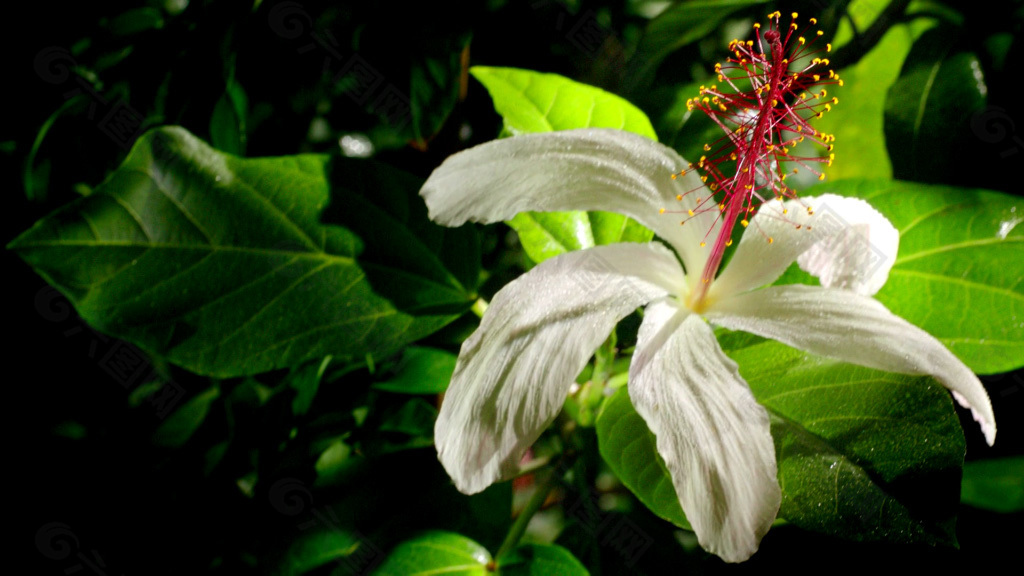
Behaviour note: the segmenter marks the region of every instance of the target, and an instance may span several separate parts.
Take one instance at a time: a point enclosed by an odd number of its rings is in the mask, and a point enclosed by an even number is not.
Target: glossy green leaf
[[[80,315],[94,327],[133,342],[194,372],[224,377],[253,374],[331,355],[339,361],[393,353],[403,345],[439,329],[469,307],[473,298],[443,264],[461,256],[448,232],[428,222],[421,201],[419,211],[384,210],[366,197],[360,185],[396,181],[378,177],[384,168],[308,155],[277,158],[243,159],[219,153],[181,128],[168,127],[148,132],[137,143],[121,167],[91,194],[44,218],[8,245],[72,301]],[[412,179],[407,190],[378,190],[377,197],[397,194],[414,199],[419,185]],[[329,214],[347,227],[320,223],[323,210],[332,201]]]
[[[505,127],[512,134],[545,132],[590,127],[613,128],[625,130],[656,139],[653,127],[645,114],[623,98],[592,86],[571,80],[559,75],[520,69],[475,66],[469,72],[486,87],[493,101],[495,109],[503,118]]]
[[[886,143],[893,165],[893,173],[896,178],[935,182],[947,181],[964,168],[956,160],[961,153],[960,146],[973,144],[977,138],[970,132],[971,116],[985,106],[987,90],[980,62],[974,53],[957,49],[956,30],[946,27],[938,27],[927,32],[915,43],[905,62],[899,78],[890,88],[886,99],[885,120]]]
[[[630,401],[627,388],[622,387],[604,404],[596,422],[600,453],[625,486],[631,490],[641,502],[657,515],[683,528],[692,529],[683,512],[667,469],[656,449],[656,441],[643,419],[635,410]]]
[[[730,352],[757,398],[772,414],[783,500],[779,516],[803,528],[853,539],[955,545],[955,519],[960,468],[965,450],[965,441],[949,393],[929,377],[912,377],[848,365],[812,356],[771,341]]]
[[[899,253],[888,280],[876,297],[894,313],[932,334],[977,373],[995,373],[1011,371],[1024,365],[1024,228],[1024,200],[1008,195],[984,190],[917,184],[895,181],[843,181],[815,187],[809,194],[833,193],[864,198],[891,221],[900,232]]]
[[[513,134],[541,132],[591,127],[618,128],[656,139],[654,129],[644,113],[624,99],[594,87],[573,81],[561,76],[511,68],[474,67],[470,71],[489,91],[497,111],[503,117],[506,129]],[[649,241],[654,235],[635,221],[618,214],[595,212],[527,212],[520,213],[507,222],[516,231],[527,254],[536,263],[562,253],[602,244]]]
[[[220,397],[220,389],[216,385],[190,399],[168,416],[154,433],[153,438],[153,443],[160,446],[171,447],[177,447],[185,444],[188,440],[203,423],[214,401]]]
[[[929,378],[895,375],[810,356],[777,343],[768,341],[727,352],[736,360],[756,397],[770,411],[783,495],[779,516],[803,528],[853,539],[955,545],[954,527],[958,476],[966,444],[948,393]],[[680,511],[668,474],[655,450],[655,438],[631,406],[623,390],[609,401],[596,426],[603,457],[628,487],[655,513],[678,524]]]
[[[455,368],[457,356],[449,352],[432,348],[411,346],[404,350],[402,358],[395,370],[394,376],[387,380],[374,383],[372,387],[379,390],[407,394],[438,394],[444,392],[448,386]]]
[[[498,559],[498,575],[503,576],[546,576],[550,575],[569,576],[587,576],[589,572],[572,553],[560,546],[554,545],[526,544],[519,547],[503,557]]]
[[[1024,456],[967,462],[964,466],[961,494],[961,503],[975,507],[1002,513],[1024,512]]]
[[[469,538],[451,532],[431,531],[400,543],[390,553],[384,562],[374,574],[378,576],[426,576],[430,575],[461,576],[486,576],[492,573],[486,567],[491,561],[491,556],[487,549]]]

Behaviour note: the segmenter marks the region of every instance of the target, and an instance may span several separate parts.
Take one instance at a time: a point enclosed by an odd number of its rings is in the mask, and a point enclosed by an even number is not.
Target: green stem
[[[508,533],[494,557],[498,561],[517,546],[534,514],[542,507],[548,495],[558,480],[560,475],[558,471],[563,469],[559,466],[554,469],[548,470],[537,484],[534,492],[525,506],[515,520]]]

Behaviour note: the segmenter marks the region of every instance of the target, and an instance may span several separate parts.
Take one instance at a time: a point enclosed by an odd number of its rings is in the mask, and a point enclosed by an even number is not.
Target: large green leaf
[[[914,45],[905,62],[899,78],[889,89],[885,111],[885,130],[886,142],[893,165],[893,174],[898,178],[935,182],[949,181],[950,176],[957,176],[964,167],[955,160],[962,154],[961,145],[974,145],[977,137],[969,132],[972,115],[985,106],[987,89],[979,60],[974,53],[957,49],[956,31],[950,27],[938,27],[925,33]]]
[[[656,441],[643,419],[633,408],[626,387],[622,387],[603,405],[596,422],[600,454],[624,484],[651,510],[661,517],[683,528],[692,529],[682,509],[666,467],[656,448]]]
[[[652,124],[643,112],[622,98],[591,86],[573,81],[561,76],[511,68],[474,67],[470,71],[487,89],[493,100],[496,111],[503,117],[506,129],[513,134],[553,131],[592,127],[615,128],[629,131],[657,140]],[[568,251],[619,242],[645,242],[654,237],[652,233],[631,219],[612,212],[578,212],[519,213],[507,223],[519,234],[520,240],[530,258],[537,262]]]
[[[1024,365],[1024,228],[1024,201],[1008,195],[984,190],[917,184],[895,181],[848,181],[816,186],[810,194],[833,193],[864,198],[891,221],[900,232],[899,253],[888,280],[876,297],[894,313],[934,335],[977,373],[995,373],[1011,371]],[[797,276],[794,271],[779,282],[789,282]]]
[[[470,539],[455,533],[436,531],[431,531],[403,542],[394,548],[375,574],[377,576],[425,576],[429,575],[464,576],[486,576],[491,573],[486,566],[491,562],[491,556],[487,549]]]
[[[810,356],[769,340],[730,351],[759,401],[767,407],[772,417],[783,499],[779,516],[806,529],[861,540],[956,544],[953,530],[957,501],[959,474],[965,447],[962,432],[948,393],[929,378],[890,374]],[[621,391],[607,405],[597,421],[598,438],[606,461],[640,500],[659,515],[681,525],[679,503],[671,498],[672,486],[655,448],[654,438]]]
[[[892,168],[886,148],[880,144],[884,141],[883,123],[885,100],[878,97],[880,92],[889,88],[896,80],[903,60],[910,49],[912,38],[910,26],[898,25],[890,29],[875,48],[854,65],[839,71],[845,86],[828,86],[829,93],[839,98],[840,103],[820,119],[814,121],[816,129],[836,136],[836,158],[831,166],[820,165],[820,169],[832,180],[844,178],[886,178],[891,176]],[[812,149],[809,154],[822,155]],[[808,149],[816,146],[807,141]]]
[[[495,109],[503,118],[505,127],[512,134],[545,132],[590,127],[613,128],[625,130],[656,139],[653,127],[645,114],[623,98],[589,85],[574,81],[559,75],[520,69],[475,66],[469,72],[485,86],[493,101]]]
[[[402,185],[377,174],[386,169],[310,155],[242,160],[216,151],[181,128],[167,126],[142,136],[120,168],[92,193],[43,219],[8,245],[70,299],[81,316],[94,327],[133,342],[194,372],[224,377],[252,374],[330,355],[339,360],[392,353],[405,344],[439,329],[467,308],[473,299],[443,263],[454,260],[453,247],[472,243],[451,241],[443,230],[396,203],[384,209],[367,199],[363,184]],[[320,223],[321,213],[331,201],[331,215],[347,227]],[[414,197],[419,184],[413,180],[401,194]],[[395,190],[376,190],[384,198]]]

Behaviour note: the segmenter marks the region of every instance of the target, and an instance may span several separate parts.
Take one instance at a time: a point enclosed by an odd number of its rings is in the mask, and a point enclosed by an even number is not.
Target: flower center
[[[753,25],[754,39],[730,41],[729,48],[733,55],[725,63],[715,65],[718,82],[727,84],[732,90],[721,90],[718,85],[701,86],[699,97],[688,100],[687,107],[704,113],[724,131],[724,136],[704,146],[705,155],[674,177],[696,170],[712,194],[696,198],[696,207],[685,211],[690,215],[715,210],[721,224],[700,279],[686,303],[696,311],[704,309],[708,290],[719,269],[726,250],[732,243],[732,235],[737,221],[745,228],[758,206],[772,198],[796,198],[798,193],[786,184],[786,178],[804,168],[824,181],[825,174],[812,165],[819,163],[832,165],[834,136],[815,130],[808,120],[822,116],[838,103],[838,98],[828,96],[827,89],[811,90],[817,84],[843,84],[838,74],[827,68],[829,60],[816,55],[831,51],[831,45],[820,46],[817,42],[823,31],[806,36],[798,34],[797,13],[792,13],[792,20],[785,32],[779,28],[780,11],[768,15],[768,28],[762,35],[760,22]],[[817,143],[829,152],[825,157],[794,155],[791,150],[806,139]],[[699,188],[679,196],[679,200],[704,189]],[[813,26],[818,22],[812,17],[808,22]],[[784,164],[793,168],[787,173]]]

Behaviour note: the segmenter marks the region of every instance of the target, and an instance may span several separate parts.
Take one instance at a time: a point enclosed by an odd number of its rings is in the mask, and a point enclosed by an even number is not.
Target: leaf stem
[[[498,561],[513,550],[517,546],[533,516],[539,511],[545,502],[549,493],[561,476],[560,471],[564,470],[564,458],[560,458],[556,467],[544,472],[538,472],[538,475],[543,475],[536,485],[535,490],[521,512],[516,518],[494,557]]]

